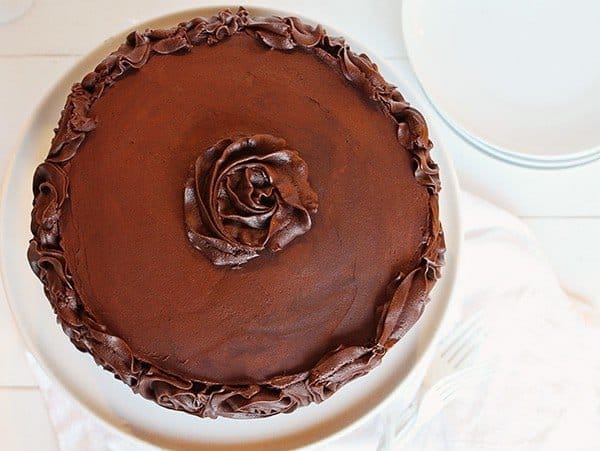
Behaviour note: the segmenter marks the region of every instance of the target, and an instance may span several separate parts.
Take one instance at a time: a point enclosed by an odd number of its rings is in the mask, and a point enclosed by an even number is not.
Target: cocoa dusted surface
[[[238,384],[265,380],[272,376],[308,370],[337,345],[373,345],[377,327],[376,306],[385,301],[385,289],[398,273],[406,273],[419,264],[424,236],[430,227],[429,196],[426,187],[416,180],[410,154],[398,143],[396,123],[384,116],[379,104],[370,100],[314,54],[304,51],[286,52],[270,50],[247,34],[237,33],[224,45],[194,47],[188,54],[149,59],[142,70],[122,78],[93,103],[91,112],[97,120],[97,128],[89,133],[70,164],[70,201],[65,204],[61,220],[61,244],[83,306],[112,334],[124,340],[138,357],[168,372],[188,378]],[[191,167],[203,150],[225,138],[262,133],[283,137],[307,164],[310,182],[320,201],[311,229],[280,252],[265,254],[237,269],[215,266],[192,247],[187,239],[183,211],[183,189]]]

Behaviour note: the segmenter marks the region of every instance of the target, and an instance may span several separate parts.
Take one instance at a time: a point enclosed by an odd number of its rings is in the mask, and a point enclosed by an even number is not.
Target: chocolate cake
[[[132,32],[123,45],[71,88],[46,160],[35,170],[32,233],[28,256],[63,329],[74,345],[141,395],[165,407],[204,417],[254,418],[289,412],[312,402],[320,403],[345,384],[371,370],[420,317],[443,263],[444,239],[438,216],[439,170],[429,155],[432,147],[424,119],[380,73],[367,56],[353,53],[344,40],[292,17],[254,17],[241,7],[236,13],[226,10],[211,18],[195,18],[168,29]]]

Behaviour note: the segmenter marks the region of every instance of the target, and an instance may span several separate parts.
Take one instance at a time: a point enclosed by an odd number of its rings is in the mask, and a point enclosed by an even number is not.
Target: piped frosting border
[[[321,26],[312,27],[293,17],[252,18],[243,7],[234,13],[227,9],[210,18],[195,18],[169,29],[132,32],[124,43],[78,83],[74,84],[65,105],[46,160],[36,170],[33,183],[34,198],[31,225],[33,236],[28,251],[30,266],[43,283],[45,292],[64,331],[79,350],[90,353],[98,364],[110,371],[134,391],[166,408],[180,410],[202,417],[256,418],[294,411],[297,407],[324,400],[346,383],[368,372],[380,362],[386,351],[402,337],[419,318],[433,286],[439,278],[445,251],[444,235],[439,219],[438,195],[440,188],[439,170],[429,155],[432,145],[425,120],[379,72],[377,67],[366,55],[353,53],[343,39],[329,36]],[[63,205],[69,200],[69,164],[88,133],[96,128],[97,123],[91,111],[93,103],[124,74],[140,69],[153,56],[188,52],[197,45],[218,45],[237,33],[246,33],[276,51],[310,51],[340,73],[350,83],[367,97],[380,105],[383,113],[396,123],[399,143],[412,155],[416,180],[428,189],[430,229],[422,244],[420,263],[407,274],[398,274],[389,284],[385,302],[377,306],[378,328],[371,346],[341,346],[325,354],[311,370],[272,378],[252,384],[228,385],[212,381],[188,380],[167,372],[138,358],[123,339],[113,335],[84,308],[70,273],[60,241],[60,218]]]

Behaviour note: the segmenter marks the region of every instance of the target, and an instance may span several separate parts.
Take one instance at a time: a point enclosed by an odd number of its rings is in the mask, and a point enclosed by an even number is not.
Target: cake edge
[[[342,386],[377,366],[386,352],[411,328],[421,315],[433,285],[439,279],[444,261],[445,243],[439,216],[438,194],[441,188],[438,167],[429,156],[432,147],[424,117],[407,102],[396,88],[384,80],[375,64],[365,55],[353,53],[343,39],[329,36],[321,26],[312,27],[293,17],[252,18],[241,6],[236,13],[224,10],[209,18],[195,18],[168,29],[129,33],[125,43],[107,57],[79,83],[74,84],[65,105],[46,160],[36,168],[33,185],[34,198],[31,225],[32,238],[28,251],[29,264],[44,286],[44,290],[65,333],[80,351],[90,353],[98,365],[111,372],[134,391],[166,408],[180,410],[202,417],[256,418],[294,411],[297,407],[325,400]],[[419,264],[407,274],[399,274],[389,283],[385,302],[377,307],[378,326],[373,346],[340,346],[324,355],[311,370],[275,377],[253,384],[222,384],[210,381],[186,380],[139,359],[122,339],[111,334],[84,309],[72,280],[60,241],[60,218],[62,206],[68,198],[68,170],[72,159],[88,133],[97,126],[90,110],[93,103],[124,74],[142,67],[150,57],[188,51],[195,45],[215,45],[240,32],[245,32],[272,49],[286,51],[297,49],[310,51],[341,73],[343,77],[370,99],[379,103],[384,113],[396,122],[398,141],[411,155],[415,165],[414,176],[429,192],[429,233],[423,240]]]

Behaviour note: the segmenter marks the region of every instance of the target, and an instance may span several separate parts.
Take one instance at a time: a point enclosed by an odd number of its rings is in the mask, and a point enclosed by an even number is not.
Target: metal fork
[[[394,429],[393,443],[398,443],[406,444],[413,438],[423,425],[427,423],[443,410],[443,408],[460,395],[462,391],[482,381],[484,377],[492,371],[492,366],[488,361],[459,370],[448,376],[447,376],[431,387],[422,395],[418,404],[413,404],[412,415],[406,423],[399,429]]]
[[[492,371],[492,363],[484,360],[479,363],[473,363],[479,349],[487,334],[485,324],[486,310],[481,310],[463,322],[440,342],[438,354],[434,358],[428,373],[428,379],[433,383],[428,390],[417,395],[415,399],[402,413],[400,417],[394,418],[394,412],[390,409],[385,416],[384,433],[378,447],[379,451],[391,450],[394,443],[399,442],[406,444],[416,433],[420,428],[438,414],[445,406],[459,395],[462,390],[480,382],[488,374]]]
[[[456,371],[467,367],[473,363],[476,359],[481,345],[488,335],[488,330],[486,327],[486,318],[488,314],[487,310],[482,309],[470,316],[451,332],[442,339],[439,344],[437,357],[433,359],[432,363],[428,371],[428,379],[432,381],[440,379]]]

